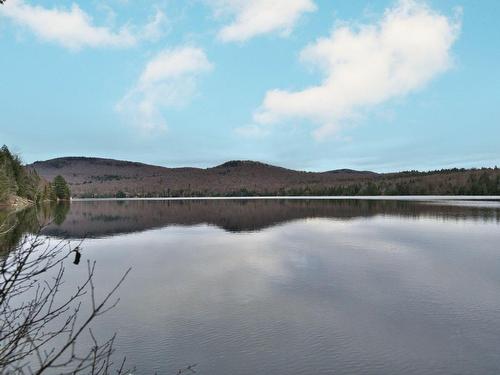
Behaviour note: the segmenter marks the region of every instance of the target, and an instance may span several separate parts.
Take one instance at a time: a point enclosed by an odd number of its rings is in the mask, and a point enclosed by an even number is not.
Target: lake
[[[231,200],[138,200],[76,201],[42,232],[53,241],[63,238],[75,242],[82,240],[82,263],[67,265],[67,288],[74,287],[86,276],[86,259],[96,260],[96,283],[101,291],[109,290],[128,268],[133,269],[119,290],[120,304],[95,322],[94,330],[104,337],[117,333],[115,354],[137,368],[136,374],[175,374],[179,368],[195,363],[198,374],[491,374],[500,373],[500,201],[391,200],[275,199]]]

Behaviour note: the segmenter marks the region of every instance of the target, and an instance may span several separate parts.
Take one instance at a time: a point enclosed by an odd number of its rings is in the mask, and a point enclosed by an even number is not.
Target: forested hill
[[[3,145],[0,149],[0,207],[7,206],[16,206],[20,208],[32,203],[37,203],[42,201],[62,199],[69,199],[70,195],[69,187],[61,176],[55,179],[53,184],[47,182],[44,178],[40,177],[36,170],[23,166],[21,159],[18,155],[11,153],[7,146]]]
[[[218,196],[317,195],[500,195],[500,172],[497,168],[469,169],[451,169],[427,172],[410,171],[385,174],[344,169],[321,172],[310,172],[298,171],[253,161],[232,161],[210,168],[169,168],[119,160],[81,157],[69,157],[36,162],[28,166],[49,181],[59,174],[69,182],[74,197],[171,197],[194,196]]]
[[[17,155],[11,153],[7,147],[3,146],[0,150],[0,205],[7,204],[15,204],[20,197],[30,201],[35,201],[40,199],[43,192],[43,181],[34,170],[23,167],[21,160]]]

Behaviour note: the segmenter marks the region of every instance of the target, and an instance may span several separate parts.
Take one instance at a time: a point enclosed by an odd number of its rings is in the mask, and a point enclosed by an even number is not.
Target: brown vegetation
[[[231,161],[208,169],[192,168],[168,168],[138,163],[107,159],[76,157],[69,157],[37,162],[29,166],[46,179],[51,180],[60,174],[69,182],[73,197],[171,197],[194,196],[244,196],[289,195],[293,196],[328,195],[463,195],[493,195],[500,194],[500,173],[499,169],[452,169],[428,172],[413,171],[384,174],[363,171],[341,170],[322,172],[311,172],[297,171],[252,161]]]

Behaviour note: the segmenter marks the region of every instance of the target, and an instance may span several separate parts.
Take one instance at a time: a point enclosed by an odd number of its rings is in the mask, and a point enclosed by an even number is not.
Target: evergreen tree
[[[15,170],[18,169],[14,166],[15,161],[13,156],[5,145],[0,148],[0,201],[4,201],[11,195],[17,194],[18,188],[18,183],[17,183]]]
[[[0,167],[0,202],[5,201],[8,197],[10,194],[10,182],[5,170],[3,170],[5,169]]]
[[[117,192],[115,196],[117,198],[126,198],[126,194],[122,191],[121,190]]]
[[[70,190],[68,185],[65,179],[61,175],[57,175],[59,176],[56,176],[53,182],[53,189],[55,193],[55,195],[58,200],[69,200],[70,198]]]

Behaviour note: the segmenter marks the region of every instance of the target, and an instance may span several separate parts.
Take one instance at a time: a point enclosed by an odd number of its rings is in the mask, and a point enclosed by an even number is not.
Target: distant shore
[[[382,195],[378,196],[245,196],[223,197],[141,197],[119,198],[110,197],[96,198],[72,198],[72,201],[160,201],[195,200],[263,200],[267,199],[276,200],[362,200],[400,200],[423,201],[438,201],[442,200],[459,201],[471,200],[476,201],[500,201],[500,196],[452,196],[438,195],[390,196],[385,196]]]
[[[380,173],[364,170],[340,169],[321,172],[309,172],[289,169],[256,161],[242,160],[231,161],[209,168],[170,168],[120,160],[80,157],[68,157],[36,162],[26,166],[50,182],[60,175],[67,181],[71,190],[71,195],[76,198],[139,198],[229,197],[313,197],[326,197],[408,196],[500,196],[500,170],[496,168],[456,168],[431,171],[406,171],[390,173]]]

